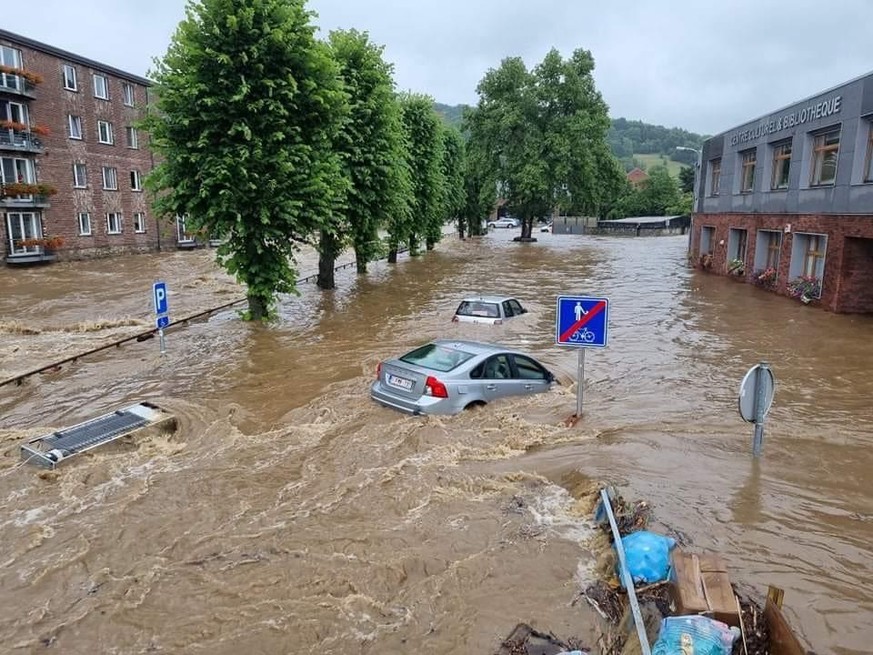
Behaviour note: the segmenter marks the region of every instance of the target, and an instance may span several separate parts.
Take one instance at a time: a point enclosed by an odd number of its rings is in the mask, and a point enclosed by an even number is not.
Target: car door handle
[[[534,386],[533,384],[525,384],[524,387],[527,390],[533,390]]]
[[[489,385],[485,385],[485,389],[489,390],[493,390],[492,391],[497,389],[497,385],[495,384],[487,384]]]

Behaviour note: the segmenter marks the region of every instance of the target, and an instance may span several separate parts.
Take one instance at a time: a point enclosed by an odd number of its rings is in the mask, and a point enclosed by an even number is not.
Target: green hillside
[[[644,164],[644,170],[650,170],[653,166],[662,165],[666,165],[670,174],[674,177],[678,177],[680,171],[685,164],[669,159],[665,156],[660,154],[636,154],[632,158]]]

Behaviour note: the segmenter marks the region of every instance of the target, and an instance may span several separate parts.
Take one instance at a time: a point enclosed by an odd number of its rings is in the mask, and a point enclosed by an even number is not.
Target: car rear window
[[[442,372],[447,372],[459,366],[473,357],[471,353],[435,344],[426,344],[401,357],[400,361]]]
[[[478,317],[495,318],[500,318],[499,307],[497,303],[493,303],[478,301],[462,301],[456,312],[457,315]]]

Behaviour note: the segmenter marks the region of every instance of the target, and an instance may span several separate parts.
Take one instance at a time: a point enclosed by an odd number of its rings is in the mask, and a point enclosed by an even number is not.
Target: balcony
[[[39,75],[23,69],[0,65],[0,94],[6,94],[29,99],[35,99],[35,88],[43,80]]]
[[[21,248],[16,252],[8,254],[6,258],[6,264],[14,266],[23,265],[34,265],[50,263],[56,261],[56,255],[49,249],[42,247]]]
[[[10,151],[40,154],[44,152],[44,148],[42,142],[35,134],[28,130],[11,129],[5,128],[0,120],[0,151]]]
[[[47,184],[27,183],[11,183],[9,184],[0,184],[0,207],[7,208],[42,208],[50,206],[49,197],[56,193],[56,189]]]

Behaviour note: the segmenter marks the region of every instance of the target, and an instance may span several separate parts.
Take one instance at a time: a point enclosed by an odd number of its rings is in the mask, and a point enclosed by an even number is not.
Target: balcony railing
[[[0,184],[0,207],[45,207],[49,206],[49,196],[56,194],[56,189],[47,184],[33,183],[12,183],[8,184]]]
[[[0,92],[9,93],[26,97],[31,99],[35,98],[34,92],[35,88],[42,80],[41,76],[30,71],[18,68],[2,65],[0,65]]]
[[[0,149],[5,150],[12,150],[20,152],[42,153],[44,149],[42,142],[36,135],[29,131],[23,131],[15,129],[6,129],[0,128]]]

